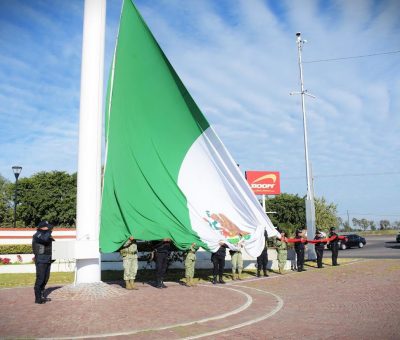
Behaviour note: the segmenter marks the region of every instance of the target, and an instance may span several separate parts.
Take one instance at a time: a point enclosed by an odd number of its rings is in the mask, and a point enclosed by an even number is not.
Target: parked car
[[[400,232],[396,237],[396,240],[399,244],[400,242]]]
[[[365,238],[360,236],[356,234],[352,234],[348,235],[345,235],[347,239],[348,240],[339,240],[339,249],[344,250],[353,247],[363,248],[366,244],[366,242]],[[328,248],[330,248],[330,245],[328,245]]]

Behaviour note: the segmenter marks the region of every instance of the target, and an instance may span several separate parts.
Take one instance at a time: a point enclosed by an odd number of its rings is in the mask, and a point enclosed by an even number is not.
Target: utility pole
[[[298,61],[300,77],[300,92],[291,92],[290,95],[297,94],[301,94],[301,100],[303,120],[304,136],[305,160],[306,166],[307,188],[307,194],[305,202],[306,210],[307,237],[312,240],[315,236],[315,212],[314,195],[312,187],[312,182],[310,168],[308,147],[307,124],[305,102],[305,96],[307,95],[315,99],[315,97],[307,92],[304,88],[303,72],[302,61],[302,48],[306,40],[301,39],[301,33],[297,31],[296,36],[296,40],[298,51]],[[316,258],[315,248],[314,245],[308,245],[308,260],[315,260]]]

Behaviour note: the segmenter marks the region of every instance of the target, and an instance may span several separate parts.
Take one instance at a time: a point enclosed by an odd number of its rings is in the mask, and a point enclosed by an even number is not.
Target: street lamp
[[[15,229],[16,227],[16,216],[17,198],[17,191],[18,179],[20,174],[22,170],[22,167],[20,166],[13,166],[12,169],[16,180],[15,183],[14,201],[14,218],[13,225]]]

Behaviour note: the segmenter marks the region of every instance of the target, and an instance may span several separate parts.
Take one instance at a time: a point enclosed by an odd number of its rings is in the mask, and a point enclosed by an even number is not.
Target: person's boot
[[[41,291],[41,299],[45,301],[46,302],[52,301],[51,300],[51,298],[45,297],[44,291],[45,290]]]
[[[232,280],[236,280],[237,276],[236,278],[236,273],[232,273]]]
[[[131,284],[129,280],[125,280],[125,287],[127,290],[131,290],[132,288],[131,289]]]
[[[261,277],[261,271],[259,270],[257,270],[257,277]]]
[[[190,278],[191,285],[192,287],[196,286],[195,281],[194,283],[194,278]]]
[[[161,287],[164,288],[168,288],[164,283],[162,279],[161,283]]]
[[[217,276],[213,276],[213,281],[212,282],[213,284],[217,284]]]
[[[263,272],[265,277],[268,277],[269,276],[267,272],[267,270],[264,270]]]
[[[35,303],[40,304],[44,304],[46,301],[42,299],[41,292],[36,290],[35,290]]]
[[[225,281],[224,281],[222,276],[219,276],[219,283],[221,284],[225,284]]]
[[[134,290],[138,290],[138,289],[135,284],[135,280],[130,280],[131,289]]]
[[[241,269],[238,273],[237,278],[238,280],[242,280],[243,279],[242,277],[242,273]]]
[[[187,277],[186,280],[186,285],[187,287],[191,287],[192,286],[190,277]]]
[[[162,281],[157,279],[156,284],[156,286],[155,287],[160,289],[163,288],[161,282]]]

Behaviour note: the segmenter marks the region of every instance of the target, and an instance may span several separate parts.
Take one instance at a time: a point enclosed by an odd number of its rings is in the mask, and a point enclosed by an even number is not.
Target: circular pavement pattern
[[[51,287],[52,292],[48,295],[54,300],[43,305],[33,304],[33,288],[23,288],[0,290],[0,298],[2,310],[7,306],[11,307],[13,312],[2,317],[0,321],[0,336],[5,337],[27,337],[59,339],[114,337],[129,336],[135,335],[135,339],[162,338],[182,338],[193,339],[206,336],[210,336],[249,325],[265,319],[279,311],[283,303],[279,296],[262,290],[244,286],[201,285],[191,288],[169,283],[169,289],[156,289],[147,285],[140,285],[138,291],[128,291],[116,285],[81,286],[79,290],[72,286],[58,287]],[[96,293],[100,298],[94,299]]]

